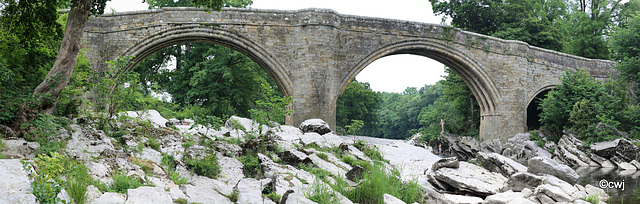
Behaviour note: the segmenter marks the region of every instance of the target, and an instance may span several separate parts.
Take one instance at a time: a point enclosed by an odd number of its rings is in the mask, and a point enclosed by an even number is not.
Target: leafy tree
[[[342,95],[338,98],[336,112],[337,122],[337,126],[344,127],[350,124],[352,120],[360,120],[364,122],[363,130],[360,134],[371,135],[376,133],[370,132],[375,130],[378,123],[378,118],[376,112],[382,100],[379,93],[373,91],[368,83],[360,83],[355,80],[350,83]]]
[[[593,1],[580,0],[573,6],[573,11],[568,17],[567,28],[571,37],[571,39],[568,44],[567,51],[568,53],[589,58],[605,59],[609,59],[609,50],[605,38],[607,32],[611,27],[615,18],[616,14],[620,8],[619,1],[617,0],[591,0]]]
[[[479,119],[480,113],[477,102],[469,88],[459,75],[447,68],[445,70],[448,74],[446,78],[442,83],[443,88],[442,91],[443,96],[439,98],[431,105],[422,109],[419,116],[419,120],[423,127],[421,130],[422,134],[425,138],[435,138],[441,133],[440,118],[445,119],[445,132],[461,135],[470,136],[477,136],[479,132]]]
[[[595,142],[598,138],[590,138],[599,134],[596,130],[598,125],[603,125],[614,128],[622,127],[626,131],[629,127],[620,126],[621,122],[628,121],[624,117],[626,106],[626,90],[621,90],[616,81],[603,84],[599,83],[583,70],[575,72],[566,72],[561,79],[562,83],[547,94],[547,98],[542,100],[541,107],[540,121],[544,130],[548,132],[552,141],[557,141],[562,134],[564,129],[571,129],[577,132],[576,136],[580,139],[588,139]]]
[[[520,40],[536,46],[559,51],[563,49],[565,39],[562,31],[555,22],[557,19],[561,19],[566,13],[566,6],[564,2],[560,0],[506,0],[502,1],[480,0],[430,0],[434,13],[437,15],[443,14],[452,19],[451,23],[455,27],[469,31],[510,40]]]
[[[61,44],[55,61],[45,78],[33,91],[33,96],[38,99],[35,103],[37,108],[29,108],[32,110],[25,110],[21,111],[15,126],[16,127],[28,120],[28,117],[33,117],[34,113],[26,113],[26,111],[52,113],[54,109],[59,96],[62,91],[67,84],[73,72],[80,50],[80,45],[84,29],[88,18],[90,14],[99,14],[103,13],[107,0],[71,0],[70,5],[70,10],[68,14],[68,18]],[[62,5],[68,4],[68,1],[49,0],[43,1],[17,1],[18,8],[28,11],[41,5],[48,5],[44,8],[34,10],[34,11],[43,12],[43,16],[48,17],[57,18],[57,8]],[[194,5],[197,6],[217,10],[223,6],[222,0],[193,0]],[[10,5],[17,2],[9,0],[3,3]],[[6,10],[9,6],[5,6]]]

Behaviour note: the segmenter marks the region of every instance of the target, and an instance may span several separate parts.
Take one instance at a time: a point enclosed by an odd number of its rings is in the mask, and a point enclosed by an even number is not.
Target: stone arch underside
[[[382,47],[359,59],[357,64],[349,70],[347,74],[340,82],[340,93],[344,92],[348,84],[365,68],[374,61],[383,57],[398,54],[412,54],[427,57],[435,60],[449,67],[461,76],[461,77],[470,88],[476,99],[478,100],[482,116],[487,115],[493,115],[497,114],[497,102],[500,98],[500,93],[485,71],[476,63],[471,59],[465,56],[462,51],[456,50],[455,48],[434,40],[411,40],[392,43]]]
[[[198,25],[182,25],[173,27],[151,34],[147,37],[137,42],[132,46],[124,50],[122,56],[134,56],[133,61],[124,71],[125,72],[130,70],[138,63],[148,56],[160,50],[173,45],[186,43],[199,42],[211,43],[228,47],[241,53],[247,56],[263,68],[276,82],[281,92],[286,97],[293,95],[293,83],[288,72],[282,63],[280,62],[262,46],[239,34],[215,27],[197,24]]]
[[[550,84],[552,85],[548,85],[544,86],[535,92],[532,96],[528,97],[528,101],[525,106],[524,109],[525,124],[524,124],[527,129],[536,128],[535,125],[539,126],[540,124],[533,121],[531,120],[536,120],[540,118],[536,115],[533,114],[539,114],[539,112],[541,112],[536,109],[540,106],[536,103],[536,99],[541,99],[545,98],[546,94],[550,91],[556,88],[556,84]],[[533,117],[535,118],[530,118]],[[531,126],[533,125],[534,127]]]

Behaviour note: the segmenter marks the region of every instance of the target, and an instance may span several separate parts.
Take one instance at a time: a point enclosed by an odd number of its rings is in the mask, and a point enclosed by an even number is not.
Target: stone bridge
[[[559,77],[567,70],[585,69],[595,78],[607,78],[611,74],[614,63],[609,61],[588,59],[530,46],[524,42],[504,40],[464,31],[447,26],[415,22],[338,14],[334,11],[323,9],[309,9],[289,11],[227,8],[220,12],[207,12],[193,8],[166,8],[162,9],[111,14],[91,18],[85,31],[83,45],[92,64],[99,69],[105,69],[106,61],[115,59],[119,56],[134,55],[133,62],[137,63],[147,56],[170,45],[192,42],[208,42],[230,47],[248,56],[265,69],[275,80],[284,95],[293,97],[294,101],[291,107],[295,112],[287,119],[286,124],[297,125],[308,118],[322,118],[334,128],[336,123],[336,101],[356,75],[371,63],[379,58],[396,54],[413,54],[431,58],[442,63],[461,75],[479,102],[481,111],[480,137],[486,139],[507,138],[527,130],[527,107],[538,94],[552,88],[560,82]]]

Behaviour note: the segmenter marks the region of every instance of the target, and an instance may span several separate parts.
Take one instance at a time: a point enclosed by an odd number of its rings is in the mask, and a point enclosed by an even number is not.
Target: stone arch
[[[293,95],[293,84],[290,78],[289,72],[285,69],[284,65],[280,62],[270,53],[260,45],[254,42],[248,38],[237,33],[222,29],[211,25],[192,25],[182,25],[169,28],[149,35],[124,51],[123,56],[134,56],[133,61],[123,72],[127,72],[143,59],[151,54],[169,46],[183,43],[196,42],[205,42],[225,46],[237,51],[247,56],[262,67],[276,82],[283,95],[288,97]]]
[[[461,76],[464,81],[470,88],[476,99],[478,100],[481,111],[481,116],[493,115],[497,114],[497,102],[500,98],[500,93],[485,71],[475,62],[471,59],[465,56],[462,51],[457,50],[451,46],[435,40],[428,39],[424,40],[411,40],[395,42],[382,47],[359,59],[357,64],[351,68],[345,77],[341,80],[339,94],[343,93],[350,82],[366,67],[374,61],[380,58],[396,54],[412,54],[430,58],[440,62],[449,67]]]
[[[556,85],[548,85],[541,88],[534,93],[528,100],[525,107],[524,113],[525,121],[524,119],[525,124],[524,124],[527,129],[528,130],[532,129],[539,128],[540,125],[538,121],[539,117],[537,115],[539,114],[538,107],[539,107],[535,100],[538,98],[543,98],[550,91],[556,88]]]

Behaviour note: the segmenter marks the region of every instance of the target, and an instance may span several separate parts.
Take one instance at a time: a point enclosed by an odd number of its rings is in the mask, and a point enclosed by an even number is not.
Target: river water
[[[582,185],[590,184],[596,187],[599,187],[605,190],[611,198],[606,202],[610,204],[635,203],[640,203],[640,171],[626,171],[610,168],[581,168],[576,170],[580,177],[578,183]],[[624,185],[624,189],[621,188],[623,183]],[[606,184],[605,186],[601,186],[600,184]]]

